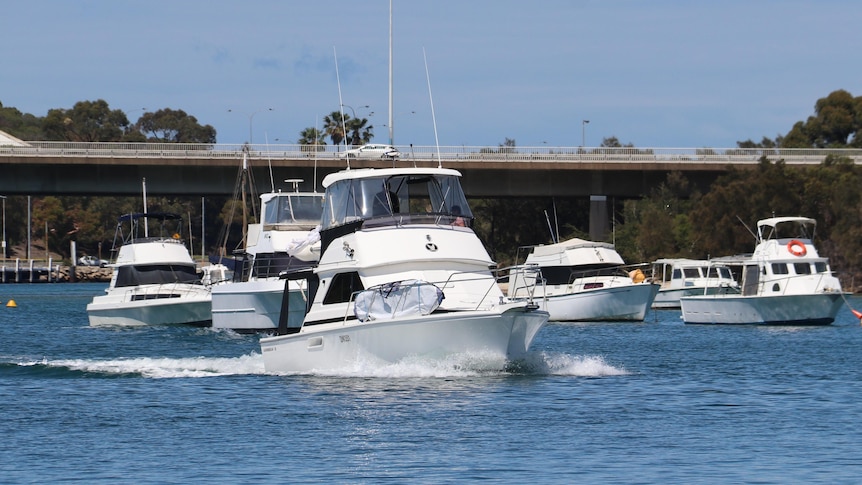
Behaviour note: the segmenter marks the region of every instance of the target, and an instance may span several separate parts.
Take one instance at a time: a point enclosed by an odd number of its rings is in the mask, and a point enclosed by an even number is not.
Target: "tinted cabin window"
[[[799,275],[804,275],[811,274],[811,268],[809,263],[794,263],[794,269],[796,274]]]
[[[824,262],[816,262],[815,265],[815,269],[817,273],[825,273],[828,271],[827,264]]]
[[[700,276],[699,270],[696,268],[686,268],[685,267],[684,272],[686,278],[699,278]]]
[[[337,274],[332,280],[323,301],[324,304],[342,303],[350,301],[353,293],[364,290],[364,288],[358,273],[354,272]]]
[[[771,268],[772,268],[772,272],[773,274],[778,275],[789,274],[789,271],[787,266],[786,263],[772,263]]]
[[[681,279],[682,275],[681,270],[679,269],[674,269],[672,278],[675,279]]]

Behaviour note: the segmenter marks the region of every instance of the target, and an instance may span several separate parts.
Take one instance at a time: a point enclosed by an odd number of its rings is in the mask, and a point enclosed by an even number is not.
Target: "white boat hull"
[[[710,287],[706,288],[700,287],[691,287],[687,288],[682,288],[659,290],[652,304],[652,308],[657,309],[681,309],[680,299],[684,297],[694,296],[724,294],[732,290],[727,287]]]
[[[658,289],[658,285],[652,284],[632,284],[623,286],[615,286],[547,296],[543,306],[549,312],[551,321],[642,321],[651,305]],[[542,298],[537,289],[536,299],[540,302]]]
[[[265,367],[268,372],[306,372],[347,369],[359,362],[394,363],[409,357],[441,359],[451,355],[478,352],[497,354],[505,366],[505,360],[517,360],[525,355],[534,337],[548,319],[547,312],[526,310],[524,305],[510,306],[504,311],[477,311],[449,312],[389,320],[374,320],[363,322],[351,320],[306,327],[299,333],[261,339],[261,348]]]
[[[160,285],[158,289],[142,287],[126,290],[114,289],[106,295],[94,297],[93,301],[86,307],[90,326],[133,326],[167,324],[186,324],[200,326],[209,326],[211,321],[211,296],[209,288],[199,285],[176,284],[178,285]]]
[[[839,291],[815,294],[793,295],[753,296],[723,295],[687,297],[681,300],[682,316],[685,323],[700,324],[753,324],[776,325],[827,325],[833,322],[843,303],[843,295]]]
[[[283,299],[285,280],[271,279],[226,284],[214,287],[212,298],[212,328],[230,329],[242,332],[253,332],[277,329]],[[299,327],[305,315],[306,301],[300,288],[295,282],[291,282],[292,287],[289,296],[290,300],[288,326]]]

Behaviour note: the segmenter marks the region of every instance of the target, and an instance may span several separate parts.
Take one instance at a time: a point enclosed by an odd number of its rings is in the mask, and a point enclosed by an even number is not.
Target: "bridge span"
[[[322,176],[348,167],[341,148],[332,146],[129,143],[26,142],[28,146],[0,146],[0,195],[136,195],[140,193],[142,179],[147,178],[148,192],[157,195],[207,196],[232,195],[245,152],[259,191],[287,189],[284,179],[304,179],[301,190],[319,189]],[[389,167],[393,165],[441,166],[461,171],[465,191],[469,197],[588,196],[640,197],[663,181],[669,172],[680,171],[703,190],[730,167],[754,168],[764,156],[771,161],[783,160],[787,165],[817,165],[830,154],[849,158],[855,163],[862,163],[862,149],[804,149],[547,147],[397,146],[403,155],[399,160],[349,160],[350,168]]]

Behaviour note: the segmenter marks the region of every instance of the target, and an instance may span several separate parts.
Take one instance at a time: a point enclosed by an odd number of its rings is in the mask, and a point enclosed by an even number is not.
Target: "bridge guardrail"
[[[862,149],[807,149],[716,148],[550,147],[424,146],[397,146],[404,160],[432,160],[465,161],[578,163],[586,162],[621,163],[639,162],[650,163],[757,164],[763,155],[772,161],[783,160],[788,164],[819,164],[830,154],[849,158],[855,163],[862,163]],[[293,160],[307,158],[335,159],[344,151],[343,146],[320,146],[316,149],[306,145],[189,144],[185,143],[59,142],[34,141],[25,146],[0,146],[0,158],[29,157],[154,158],[187,159],[220,159],[241,158],[245,149],[254,159]]]

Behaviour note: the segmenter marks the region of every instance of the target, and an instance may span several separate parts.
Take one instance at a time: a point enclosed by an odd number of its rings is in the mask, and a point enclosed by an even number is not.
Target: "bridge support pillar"
[[[591,241],[605,241],[609,231],[609,221],[608,214],[607,197],[603,195],[590,195],[589,231]]]

